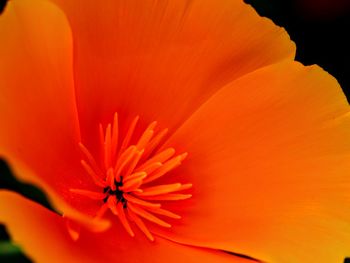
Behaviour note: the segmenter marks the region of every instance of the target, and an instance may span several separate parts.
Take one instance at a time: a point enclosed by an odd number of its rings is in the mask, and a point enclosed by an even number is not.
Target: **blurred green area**
[[[41,204],[50,210],[54,210],[50,204],[46,196],[43,191],[36,187],[32,185],[20,182],[15,177],[4,160],[0,160],[0,189],[6,189],[17,192],[25,197],[34,201]],[[29,258],[24,255],[19,247],[11,242],[11,239],[4,226],[0,224],[0,263],[27,263],[31,262]]]
[[[28,263],[32,262],[31,260],[22,253],[20,248],[11,242],[7,240],[0,240],[0,262],[3,263]]]
[[[33,262],[21,251],[20,247],[16,246],[10,239],[10,237],[7,232],[5,226],[1,225],[0,226],[0,262],[3,263],[28,263]]]
[[[296,0],[267,0],[263,1],[259,0],[245,0],[245,2],[250,4],[256,9],[259,14],[270,18],[277,24],[286,28],[291,37],[297,43],[297,59],[306,65],[311,64],[318,64],[324,68],[338,79],[349,99],[350,91],[350,67],[348,67],[348,61],[350,61],[350,41],[345,33],[350,27],[350,12],[343,12],[342,15],[336,16],[331,19],[323,20],[319,18],[314,21],[312,15],[308,16],[295,6]],[[49,209],[53,210],[47,198],[43,192],[35,186],[17,181],[13,175],[5,161],[0,160],[0,189],[8,189],[17,192],[30,199],[41,204]],[[22,253],[20,248],[11,242],[11,239],[4,226],[0,225],[0,263],[30,263],[31,261]],[[0,0],[0,14],[4,7],[6,0]],[[345,259],[343,263],[350,263],[350,259]]]

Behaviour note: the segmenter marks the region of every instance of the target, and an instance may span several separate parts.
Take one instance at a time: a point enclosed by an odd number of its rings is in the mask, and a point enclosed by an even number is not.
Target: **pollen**
[[[193,196],[186,191],[193,186],[189,183],[177,183],[165,184],[157,183],[158,179],[166,175],[181,164],[185,160],[187,153],[176,154],[174,148],[159,149],[167,134],[169,129],[156,130],[157,122],[150,123],[137,139],[135,131],[139,120],[138,116],[134,118],[127,128],[126,136],[121,136],[119,132],[118,114],[115,112],[113,121],[104,128],[102,124],[99,125],[101,155],[99,162],[82,142],[78,144],[84,157],[80,163],[96,185],[102,189],[98,192],[85,189],[69,189],[72,194],[83,196],[101,204],[100,209],[96,212],[95,217],[102,218],[109,211],[117,217],[129,235],[134,238],[133,227],[138,227],[152,242],[154,238],[149,229],[149,224],[154,224],[166,228],[172,227],[166,219],[180,219],[181,216],[162,208],[162,203],[185,200]]]

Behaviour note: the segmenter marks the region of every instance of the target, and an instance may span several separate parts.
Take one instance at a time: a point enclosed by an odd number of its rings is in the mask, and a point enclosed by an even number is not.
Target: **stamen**
[[[136,126],[139,119],[139,116],[136,116],[132,122],[130,126],[124,139],[120,149],[120,153],[124,151],[124,150],[129,144],[132,136],[134,132]]]
[[[91,177],[93,179],[94,183],[101,187],[106,187],[107,185],[105,181],[104,181],[100,178],[98,176],[88,164],[83,160],[81,160],[81,163],[83,167],[86,171]]]
[[[108,207],[109,207],[114,215],[118,215],[117,204],[117,198],[114,196],[109,196],[107,200]]]
[[[97,212],[96,214],[96,218],[102,218],[105,213],[107,212],[108,208],[109,208],[108,203],[104,203]]]
[[[137,170],[136,168],[137,173],[139,171],[143,171],[147,174],[150,174],[162,166],[162,163],[160,162],[156,162],[145,166],[143,169],[138,168]]]
[[[106,178],[107,183],[111,189],[111,190],[115,191],[113,190],[116,190],[116,186],[114,182],[115,182],[115,177],[114,172],[112,168],[109,168],[107,172],[107,180]]]
[[[146,179],[145,178],[144,183],[147,183],[155,180],[161,177],[172,170],[179,166],[184,159],[186,158],[187,154],[187,153],[180,155],[173,158],[168,161],[158,170],[151,175]]]
[[[111,127],[110,123],[107,127],[105,137],[104,143],[105,165],[105,169],[108,169],[111,165],[111,131]]]
[[[159,208],[161,205],[158,203],[153,203],[145,201],[141,199],[135,197],[131,195],[124,193],[124,196],[126,200],[132,203],[143,206],[143,207],[154,208]]]
[[[152,222],[164,227],[171,227],[171,225],[160,219],[156,217],[150,213],[138,206],[129,203],[128,206],[129,210],[130,210],[142,217]]]
[[[175,154],[175,149],[171,148],[169,148],[163,151],[151,158],[142,165],[141,165],[139,169],[143,169],[146,166],[155,162],[159,162],[162,163],[169,159],[170,158]]]
[[[144,191],[141,193],[136,194],[139,196],[150,196],[159,195],[176,191],[179,189],[180,189],[181,185],[180,183],[177,183],[175,184],[161,185],[153,187],[146,188],[142,189]]]
[[[163,194],[165,195],[149,196],[144,196],[141,198],[148,200],[165,201],[185,200],[190,198],[193,196],[190,194]]]
[[[92,199],[101,202],[101,207],[96,213],[96,218],[101,218],[109,210],[118,217],[120,222],[131,237],[135,236],[130,222],[137,226],[145,235],[149,240],[153,241],[154,239],[143,219],[146,219],[148,223],[152,223],[162,227],[168,228],[172,226],[161,218],[164,217],[171,219],[180,219],[181,216],[162,208],[160,201],[175,201],[188,199],[193,195],[189,194],[177,193],[191,188],[192,184],[188,183],[184,184],[178,183],[156,185],[154,181],[165,175],[179,166],[186,157],[187,153],[175,155],[175,149],[171,148],[167,148],[157,153],[157,151],[169,130],[165,128],[157,133],[155,129],[158,122],[151,122],[143,132],[136,134],[141,134],[139,138],[133,138],[139,120],[138,116],[133,119],[127,130],[125,137],[120,138],[118,114],[116,112],[113,117],[113,122],[106,125],[105,131],[101,123],[99,127],[101,150],[101,161],[98,163],[89,150],[81,142],[79,146],[86,160],[81,161],[82,166],[90,176],[95,184],[103,189],[99,192],[74,188],[70,189],[71,193]],[[121,138],[121,145],[118,146]]]
[[[118,142],[119,138],[118,137],[119,133],[118,120],[118,114],[116,113],[115,112],[114,117],[112,133],[112,142],[111,146],[112,150],[111,154],[113,158],[112,161],[113,162],[115,162],[116,152],[117,154]]]
[[[147,177],[147,174],[143,172],[138,172],[140,173],[135,174],[133,178],[128,180],[128,181],[123,182],[123,186],[120,186],[119,189],[125,192],[130,192],[134,190],[139,188],[142,184],[142,180]]]
[[[126,178],[133,172],[141,157],[144,152],[144,149],[140,150],[142,151],[137,151],[134,155],[131,161],[130,162],[128,169],[125,173],[124,176],[124,178]]]
[[[128,182],[136,179],[137,180],[141,180],[145,178],[146,176],[147,178],[147,173],[145,172],[135,172],[135,173],[127,177],[123,177],[123,186],[119,188],[125,187]]]
[[[139,228],[146,236],[150,241],[154,241],[154,239],[152,235],[149,231],[147,227],[145,225],[143,221],[134,213],[130,210],[128,210],[128,213],[130,217],[135,223]]]
[[[170,218],[179,219],[182,217],[174,213],[164,209],[151,207],[146,207],[144,208],[152,212],[153,213],[155,213],[161,215],[166,216]]]
[[[181,191],[186,190],[192,188],[193,185],[189,183],[190,184],[182,184],[181,187],[176,191]]]
[[[89,150],[81,143],[78,144],[82,152],[85,156],[90,164],[92,168],[99,176],[103,177],[103,173],[98,166],[96,161],[93,157]]]
[[[118,180],[122,171],[130,161],[133,157],[137,150],[136,146],[131,146],[126,150],[124,151],[117,162],[117,163],[115,167],[116,173],[116,178],[118,178]]]
[[[136,146],[137,148],[141,150],[142,149],[145,147],[152,137],[154,133],[154,129],[157,123],[158,122],[154,122],[150,124],[140,138]]]
[[[120,202],[117,206],[118,215],[120,220],[122,224],[126,230],[130,235],[131,236],[132,236],[133,238],[134,234],[127,219],[125,215],[124,209],[121,203]]]
[[[142,160],[146,160],[155,149],[160,143],[164,138],[166,135],[168,131],[168,129],[165,129],[163,130],[151,140],[147,146],[147,147],[144,154],[143,155]]]

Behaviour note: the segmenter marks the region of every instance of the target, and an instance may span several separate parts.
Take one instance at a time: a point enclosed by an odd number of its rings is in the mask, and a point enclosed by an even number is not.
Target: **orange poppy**
[[[265,262],[340,262],[350,254],[350,227],[349,166],[350,138],[349,105],[337,81],[317,66],[305,67],[294,61],[295,47],[284,30],[258,15],[240,0],[167,0],[137,0],[75,1],[14,0],[9,2],[0,20],[0,110],[2,126],[0,130],[0,153],[12,166],[19,179],[36,184],[46,191],[59,214],[54,213],[10,191],[0,191],[0,221],[6,225],[12,237],[35,262],[252,262],[249,258],[234,256],[236,252]]]

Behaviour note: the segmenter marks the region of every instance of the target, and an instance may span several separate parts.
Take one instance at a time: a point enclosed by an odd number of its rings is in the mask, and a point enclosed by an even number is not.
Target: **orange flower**
[[[240,0],[147,0],[143,1],[129,0],[84,1],[56,0],[55,4],[38,0],[12,0],[0,18],[0,154],[9,162],[20,179],[37,185],[46,191],[55,207],[62,215],[51,212],[37,204],[9,191],[0,191],[0,221],[5,223],[13,238],[35,262],[252,262],[232,254],[239,253],[262,261],[279,263],[340,262],[350,254],[350,220],[349,171],[350,135],[349,106],[337,82],[317,66],[305,67],[294,61],[295,48],[285,31],[260,17]]]

